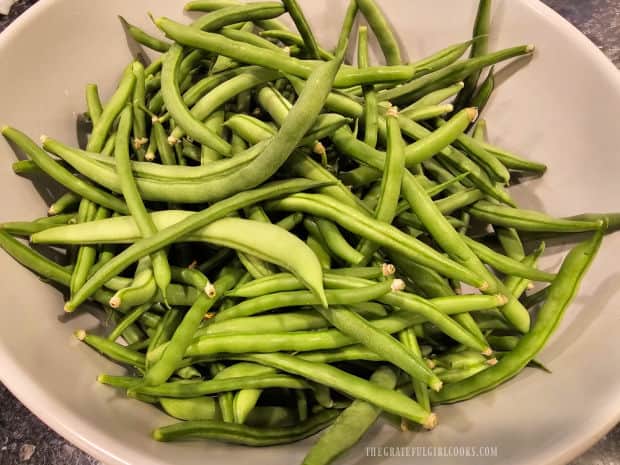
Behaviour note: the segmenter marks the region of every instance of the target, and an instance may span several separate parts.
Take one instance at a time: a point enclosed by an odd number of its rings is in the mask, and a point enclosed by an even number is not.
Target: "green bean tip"
[[[386,114],[386,116],[393,117],[398,117],[399,113],[398,108],[397,106],[390,106],[387,111]]]
[[[7,130],[9,130],[9,126],[8,125],[4,125],[0,128],[0,132],[4,135]]]
[[[475,107],[470,107],[465,110],[467,113],[470,119],[470,121],[475,121],[477,118],[479,113],[477,108]]]
[[[210,298],[214,298],[216,295],[216,290],[215,286],[211,283],[209,283],[205,286],[204,290],[205,294]]]
[[[41,135],[39,139],[42,144],[46,143],[49,138],[47,135]]]
[[[497,364],[498,362],[497,358],[494,357],[489,359],[485,362],[490,366],[493,366]]]
[[[176,145],[179,141],[179,139],[172,135],[171,135],[167,138],[168,143],[172,146]]]
[[[498,294],[497,296],[498,300],[498,305],[502,306],[508,303],[509,300],[508,297],[502,294]]]
[[[487,347],[480,353],[485,356],[489,356],[493,354],[493,350],[489,347]]]
[[[74,333],[74,335],[78,340],[83,341],[86,337],[86,331],[81,329],[80,330],[76,330]]]
[[[394,275],[396,271],[395,265],[387,263],[383,263],[382,266],[382,273],[385,277]]]
[[[423,427],[428,430],[430,430],[434,429],[437,425],[438,421],[437,416],[435,413],[430,413],[426,419],[423,424]]]
[[[430,385],[430,386],[433,391],[438,392],[442,389],[443,385],[443,383],[441,380],[437,379],[437,380],[431,382]]]
[[[108,303],[110,307],[111,307],[114,309],[118,309],[121,305],[121,299],[118,295],[118,293],[113,296],[110,299]]]
[[[165,441],[165,438],[159,428],[152,431],[152,438],[157,441],[161,441],[159,442]]]
[[[391,285],[391,290],[394,292],[398,291],[402,291],[404,290],[406,286],[404,281],[401,279],[394,279]]]
[[[532,44],[530,44],[526,46],[526,53],[531,53],[535,50],[535,46]]]

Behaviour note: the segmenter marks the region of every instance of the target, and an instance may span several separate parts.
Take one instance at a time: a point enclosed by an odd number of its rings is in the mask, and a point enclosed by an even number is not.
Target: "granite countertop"
[[[33,415],[0,384],[0,465],[15,465],[21,463],[31,465],[92,465],[100,463],[64,440]],[[593,41],[620,68],[620,0],[542,0],[571,22]],[[580,457],[573,461],[570,465],[620,465],[620,426],[617,426],[596,445]],[[8,16],[0,15],[0,32],[37,0],[19,0],[12,8]]]

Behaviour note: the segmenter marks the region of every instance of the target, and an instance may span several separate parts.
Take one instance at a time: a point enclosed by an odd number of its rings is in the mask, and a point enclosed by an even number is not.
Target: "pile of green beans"
[[[79,121],[91,122],[87,142],[79,149],[43,135],[40,145],[14,127],[2,126],[1,134],[28,158],[13,163],[15,173],[39,182],[43,173],[66,189],[49,207],[47,218],[0,224],[0,248],[42,279],[68,290],[65,312],[77,311],[87,300],[103,305],[106,338],[80,330],[74,335],[85,344],[128,369],[127,376],[99,375],[98,382],[126,391],[127,397],[150,404],[181,422],[158,428],[151,434],[158,442],[202,438],[254,447],[291,443],[326,429],[302,462],[307,465],[326,465],[355,445],[382,414],[431,429],[438,423],[432,406],[463,400],[490,390],[530,366],[545,368],[536,358],[571,302],[606,233],[618,229],[620,214],[580,214],[564,219],[519,207],[506,189],[514,175],[542,176],[548,168],[489,141],[482,112],[494,90],[494,66],[533,53],[531,44],[491,52],[487,38],[492,25],[491,0],[480,0],[471,38],[408,64],[390,22],[375,0],[350,0],[335,50],[324,49],[297,0],[244,3],[233,0],[193,0],[184,9],[201,13],[188,26],[162,17],[153,20],[165,37],[155,37],[119,15],[129,41],[162,55],[151,63],[129,62],[113,94],[102,100],[96,84],[86,85],[86,110]],[[563,241],[584,240],[571,250],[558,271],[538,268],[545,240],[560,235]],[[386,63],[370,63],[369,28]],[[356,64],[344,62],[351,35],[357,36]],[[45,245],[54,247],[55,260],[38,252]],[[289,13],[296,31],[276,18]],[[358,31],[352,31],[357,15],[366,19]],[[548,286],[532,294],[535,281]],[[18,239],[29,238],[33,248]]]

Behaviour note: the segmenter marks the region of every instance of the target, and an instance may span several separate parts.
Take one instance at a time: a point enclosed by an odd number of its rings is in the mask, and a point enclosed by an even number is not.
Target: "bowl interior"
[[[491,42],[494,48],[534,42],[538,51],[525,67],[522,60],[499,71],[499,87],[485,113],[493,142],[550,165],[545,178],[517,186],[512,190],[521,205],[559,215],[616,210],[619,190],[615,177],[620,170],[620,159],[617,155],[620,85],[617,70],[579,33],[536,0],[496,1]],[[559,330],[539,358],[553,370],[553,375],[530,369],[494,391],[467,402],[439,408],[440,425],[432,433],[400,432],[387,425],[377,425],[341,463],[406,463],[411,457],[367,457],[365,447],[423,446],[496,448],[497,456],[484,458],[485,463],[564,463],[588,446],[617,421],[620,410],[620,376],[611,367],[620,365],[620,354],[614,343],[620,324],[614,311],[620,303],[620,273],[616,264],[620,236],[608,238]],[[94,381],[99,372],[121,374],[123,370],[73,339],[72,332],[79,328],[94,329],[99,323],[91,314],[63,315],[61,295],[2,253],[0,290],[4,303],[0,318],[0,378],[36,414],[70,440],[109,464],[162,465],[168,463],[299,463],[313,439],[289,446],[255,449],[201,442],[162,445],[149,439],[149,430],[172,421],[150,406],[126,399]],[[44,133],[75,144],[75,116],[84,110],[84,85],[97,82],[104,97],[109,96],[130,55],[117,13],[153,31],[145,12],[182,19],[182,3],[159,0],[110,1],[49,0],[40,3],[0,36],[0,63],[4,64],[0,79],[0,122],[17,127],[35,138]],[[475,0],[386,0],[381,3],[412,60],[469,37],[476,4]],[[2,139],[0,169],[0,221],[24,220],[43,215],[53,187],[35,190],[29,181],[12,174],[13,151]],[[323,45],[333,46],[347,2],[330,0],[301,1]],[[556,269],[567,247],[554,244],[542,264],[545,269]],[[475,457],[451,457],[453,464],[481,463]],[[444,457],[424,457],[425,463],[445,463]]]

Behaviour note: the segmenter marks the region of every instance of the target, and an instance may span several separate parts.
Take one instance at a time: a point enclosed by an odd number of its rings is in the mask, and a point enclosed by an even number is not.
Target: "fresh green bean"
[[[346,262],[356,266],[363,261],[364,256],[350,245],[342,235],[337,226],[330,221],[323,219],[317,219],[316,223],[317,223],[320,233],[329,249],[332,253]]]
[[[470,53],[470,58],[474,58],[482,56],[488,53],[488,37],[490,28],[491,16],[491,10],[492,0],[479,0],[477,13],[473,28],[472,37],[478,39],[472,42]],[[465,79],[464,83],[465,85],[455,100],[455,107],[459,109],[465,106],[472,105],[471,100],[478,83],[480,75],[480,70],[476,70]]]
[[[257,64],[269,69],[292,74],[307,79],[317,67],[308,62],[285,56],[280,53],[241,42],[233,41],[218,34],[199,31],[192,27],[182,25],[167,18],[158,18],[156,22],[157,26],[178,43],[186,46],[195,47],[206,51],[217,52],[221,54],[249,64]],[[371,67],[361,70],[354,68],[344,69],[336,75],[333,85],[337,87],[347,87],[358,84],[370,84],[380,82],[397,82],[406,81],[412,78],[414,73],[414,68],[408,64],[382,67]]]
[[[316,295],[311,292],[301,291],[291,291],[267,295],[246,300],[228,309],[219,312],[213,319],[214,322],[222,321],[235,318],[248,316],[274,309],[293,306],[297,306],[316,305],[322,302]],[[401,286],[403,282],[391,280],[387,280],[381,283],[373,283],[366,288],[356,289],[355,291],[339,290],[333,290],[325,291],[326,299],[326,303],[330,305],[341,305],[358,303],[376,299],[391,291],[398,290]]]
[[[267,203],[267,209],[300,211],[332,220],[352,232],[392,250],[397,251],[404,256],[437,270],[446,275],[478,287],[483,286],[483,281],[461,266],[443,256],[419,241],[391,226],[382,224],[363,215],[344,205],[335,203],[331,199],[319,194],[313,195],[294,195],[280,200]]]
[[[453,402],[469,398],[493,388],[515,375],[534,358],[557,327],[566,309],[574,297],[582,279],[600,247],[604,233],[603,223],[599,223],[600,227],[590,239],[574,247],[564,261],[556,278],[550,286],[549,295],[543,306],[539,311],[536,322],[531,331],[522,337],[514,350],[504,355],[496,365],[466,380],[447,386],[439,393],[431,395],[433,402],[442,403]]]
[[[96,124],[100,119],[103,108],[100,98],[98,88],[96,84],[87,84],[85,92],[86,101],[89,117],[93,124]]]
[[[84,330],[79,330],[75,332],[75,337],[111,359],[117,362],[133,366],[137,368],[144,368],[145,364],[145,356],[142,354],[131,350],[114,342],[108,340],[95,335],[86,333]]]
[[[125,29],[131,36],[135,40],[139,43],[153,50],[164,53],[169,49],[170,45],[169,43],[159,39],[147,33],[139,27],[133,25],[126,21],[123,17],[119,15],[118,17]]]
[[[542,232],[581,232],[594,231],[599,228],[599,223],[596,219],[586,220],[557,219],[540,212],[520,209],[499,205],[484,201],[479,201],[470,208],[470,213],[479,220],[499,226],[508,227],[512,227],[519,231]]]
[[[366,401],[388,412],[402,416],[422,425],[428,429],[432,429],[436,424],[436,416],[420,407],[417,403],[397,391],[393,391],[379,386],[326,364],[310,362],[291,355],[274,353],[272,354],[253,354],[245,356],[252,360],[290,373],[299,375],[315,382],[323,384],[358,399]]]
[[[464,84],[463,82],[459,82],[448,87],[430,93],[426,95],[400,111],[401,115],[411,119],[413,119],[411,115],[415,112],[422,110],[427,107],[443,104],[442,103],[447,99],[455,95],[463,88]]]
[[[80,202],[81,198],[80,196],[72,192],[67,192],[60,197],[49,207],[48,212],[49,215],[56,215],[66,212],[64,211],[70,210],[74,207]]]
[[[396,212],[401,192],[401,185],[406,162],[404,144],[397,118],[398,114],[397,109],[391,108],[388,112],[386,117],[387,127],[387,148],[383,175],[381,182],[381,191],[375,213],[375,219],[380,222],[391,224],[396,216]],[[362,262],[368,262],[379,246],[368,241],[362,240],[358,247],[359,252],[363,258]]]
[[[359,9],[368,22],[370,27],[374,32],[388,65],[398,65],[402,63],[399,46],[392,30],[387,20],[374,0],[355,0]]]
[[[326,465],[356,444],[377,419],[381,411],[376,407],[364,401],[356,400],[342,412],[333,424],[324,432],[305,457],[302,465]],[[395,389],[396,381],[396,375],[389,367],[381,366],[370,377],[369,381],[387,389]]]
[[[153,431],[153,438],[159,441],[170,441],[188,438],[198,438],[212,439],[237,444],[260,447],[296,442],[312,435],[328,426],[340,413],[336,410],[327,409],[294,426],[263,428],[213,421],[193,421],[183,422],[160,428]]]
[[[436,391],[441,390],[441,384],[437,378],[431,375],[431,371],[417,354],[411,351],[387,333],[372,326],[361,316],[342,307],[331,306],[327,309],[317,308],[321,315],[344,334],[349,336],[378,354],[387,361],[402,369],[412,377],[423,382]]]
[[[413,80],[407,83],[389,90],[383,91],[378,93],[378,101],[389,101],[393,103],[399,103],[405,99],[412,101],[428,93],[427,89],[434,90],[439,89],[460,81],[468,76],[472,73],[483,68],[505,60],[530,54],[534,51],[533,45],[522,45],[479,56],[463,61],[451,64],[439,70]]]
[[[71,191],[99,205],[121,213],[128,213],[127,207],[123,201],[87,181],[78,178],[54,160],[23,133],[11,127],[5,126],[0,130],[1,134],[26,153],[44,172]]]
[[[316,59],[321,59],[321,55],[319,50],[319,46],[307,20],[304,15],[302,10],[296,0],[282,0],[282,2],[293,21],[302,38],[304,47],[307,51],[310,57]]]

